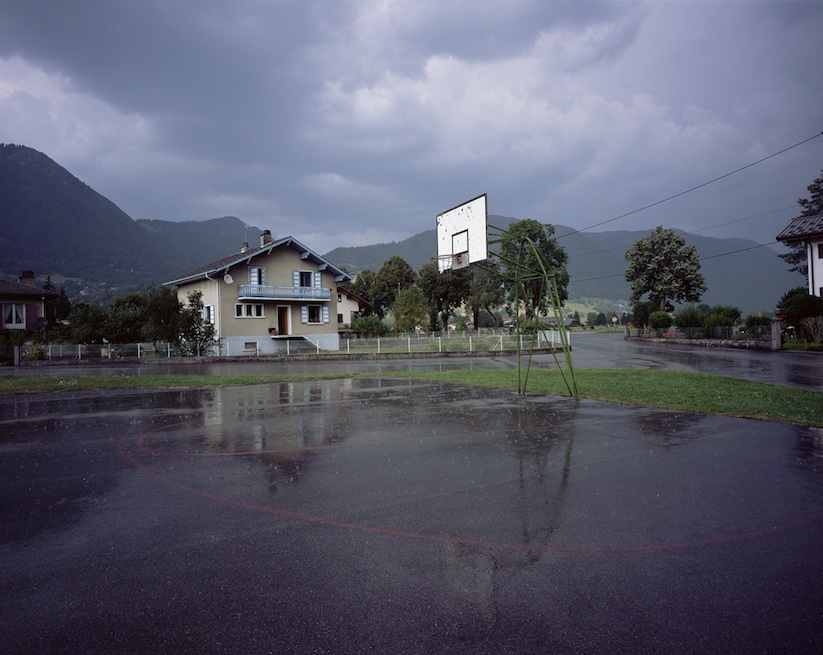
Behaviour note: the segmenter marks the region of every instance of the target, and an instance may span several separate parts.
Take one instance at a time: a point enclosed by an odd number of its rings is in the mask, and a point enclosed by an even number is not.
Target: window
[[[266,275],[265,268],[253,267],[249,267],[249,285],[266,285]]]
[[[3,323],[5,329],[25,329],[25,305],[21,303],[9,303],[2,305],[3,309]]]
[[[819,259],[823,259],[823,243],[819,243],[818,246],[818,257]]]
[[[261,303],[240,303],[235,305],[235,318],[265,318],[264,309],[264,305]]]
[[[337,295],[337,302],[340,303],[342,302],[342,295],[343,294],[339,293]]]
[[[313,287],[313,277],[312,272],[304,271],[299,271],[299,286],[304,287]]]
[[[329,306],[313,305],[303,305],[301,308],[301,323],[306,324],[328,324],[330,320]]]
[[[208,305],[203,307],[203,320],[208,323],[215,324],[215,309],[214,305]]]

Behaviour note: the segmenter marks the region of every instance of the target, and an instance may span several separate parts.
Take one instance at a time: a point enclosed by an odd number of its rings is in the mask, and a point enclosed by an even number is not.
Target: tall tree
[[[823,174],[806,187],[810,194],[810,198],[801,198],[797,201],[802,209],[799,217],[819,215],[817,214],[823,214]],[[777,255],[789,265],[788,271],[798,272],[804,275],[808,275],[808,264],[806,250],[806,245],[802,240],[789,245],[790,249],[788,252]]]
[[[144,337],[147,341],[158,342],[173,342],[177,338],[181,318],[182,304],[179,300],[176,290],[170,287],[161,286],[157,288],[149,289],[145,294],[148,315],[146,324],[144,328]]]
[[[360,312],[362,316],[377,314],[377,308],[375,300],[377,293],[377,276],[375,272],[369,269],[364,269],[356,275],[354,280],[349,286],[350,290],[356,295],[369,303],[368,307]]]
[[[499,272],[497,262],[487,261],[482,266],[474,265],[470,266],[471,278],[469,293],[466,299],[466,305],[472,313],[472,317],[475,327],[479,327],[479,317],[482,310],[487,311],[494,321],[497,328],[494,310],[505,303],[505,294],[502,279]]]
[[[402,332],[412,331],[419,326],[427,326],[429,321],[428,304],[425,295],[421,289],[415,285],[402,290],[398,293],[394,305],[393,312],[395,323],[395,330]]]
[[[417,276],[413,268],[400,255],[394,255],[385,261],[376,275],[374,295],[372,300],[374,309],[378,316],[383,318],[393,305],[399,291],[414,285],[417,280]]]
[[[194,291],[187,294],[187,303],[181,311],[181,318],[177,344],[183,354],[187,356],[204,356],[208,354],[216,339],[215,326],[204,318],[204,304],[202,300],[202,292]]]
[[[625,276],[632,290],[631,302],[636,304],[645,294],[662,311],[670,311],[673,307],[670,302],[698,302],[707,288],[705,280],[700,272],[700,264],[698,255],[694,246],[686,246],[686,240],[671,230],[665,230],[659,225],[649,236],[641,238],[626,252],[625,256],[629,263]]]
[[[429,305],[432,328],[437,329],[437,322],[442,324],[443,329],[447,329],[449,319],[454,313],[457,308],[461,306],[468,296],[470,287],[470,274],[468,268],[444,271],[440,274],[436,263],[430,261],[420,269],[418,284],[425,296]]]
[[[568,298],[567,287],[570,279],[566,269],[567,254],[554,237],[555,227],[550,224],[543,224],[533,219],[526,219],[511,223],[508,229],[502,236],[499,255],[502,262],[504,279],[509,301],[514,302],[515,298],[522,302],[527,320],[533,320],[540,314],[546,314],[550,305],[549,294],[542,272],[544,270],[553,275],[561,303]]]

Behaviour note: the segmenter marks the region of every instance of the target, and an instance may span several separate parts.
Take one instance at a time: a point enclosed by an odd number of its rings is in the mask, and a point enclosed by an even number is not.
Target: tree
[[[512,223],[501,238],[499,255],[503,263],[505,283],[509,301],[513,303],[517,300],[523,303],[526,319],[533,320],[539,315],[546,315],[550,306],[549,293],[543,274],[544,270],[553,276],[561,304],[568,298],[567,289],[570,278],[566,269],[567,254],[554,237],[554,225],[543,224],[533,219],[525,219]]]
[[[652,301],[638,301],[633,304],[632,308],[633,322],[637,325],[643,326],[643,333],[648,333],[651,314],[658,310],[658,305]]]
[[[371,303],[375,312],[380,318],[384,317],[394,303],[398,292],[415,284],[418,277],[413,269],[400,255],[394,255],[384,262],[375,277],[372,293],[372,298],[367,298]]]
[[[108,341],[112,343],[138,343],[144,340],[144,331],[148,320],[148,309],[145,296],[141,294],[133,293],[125,297],[116,298],[109,307],[106,318],[105,331]]]
[[[420,326],[425,326],[428,322],[428,304],[425,296],[422,290],[418,286],[413,286],[402,290],[398,293],[395,302],[393,311],[395,322],[395,330],[400,332],[411,331]]]
[[[687,246],[684,238],[678,235],[672,230],[665,230],[659,225],[648,237],[641,238],[626,252],[625,256],[629,263],[625,276],[632,290],[631,302],[636,304],[645,294],[662,311],[671,311],[673,307],[670,302],[697,302],[707,288],[704,278],[699,272],[700,268],[699,258],[694,246]]]
[[[804,336],[808,337],[804,329],[803,320],[810,317],[823,315],[823,300],[819,297],[809,294],[805,287],[797,287],[786,292],[779,301],[777,308],[778,313],[783,315],[786,327],[799,329]]]
[[[179,332],[182,313],[182,304],[179,300],[176,290],[170,287],[161,287],[148,290],[145,294],[145,299],[147,310],[147,321],[144,327],[144,337],[147,341],[156,342],[174,342]]]
[[[187,356],[199,356],[208,354],[211,347],[215,342],[215,326],[204,318],[204,304],[202,300],[202,292],[194,291],[187,294],[187,302],[181,311],[180,324],[176,344],[183,354]]]
[[[810,194],[809,198],[802,198],[797,201],[802,209],[799,217],[812,216],[819,214],[823,214],[823,174],[806,187]],[[803,241],[800,241],[789,244],[790,251],[777,255],[789,265],[788,271],[798,272],[804,275],[808,275],[808,264],[806,250],[806,246]]]
[[[485,309],[492,318],[492,324],[497,327],[497,319],[493,310],[500,307],[505,301],[505,294],[502,280],[496,262],[487,262],[482,266],[474,265],[470,266],[471,276],[469,292],[465,302],[472,314],[473,322],[476,328],[480,326],[480,312]]]
[[[468,297],[471,283],[469,268],[444,271],[440,274],[436,263],[430,262],[422,267],[419,274],[418,284],[427,300],[432,329],[436,329],[439,321],[442,325],[443,329],[447,329],[449,319]]]
[[[98,304],[77,303],[72,306],[68,319],[70,326],[70,341],[79,344],[102,343],[105,335],[104,330],[107,315],[102,306]]]
[[[368,316],[377,313],[376,299],[377,293],[377,276],[375,272],[369,269],[364,269],[357,274],[354,280],[349,286],[350,290],[356,295],[369,303],[370,306],[361,311],[361,316]]]

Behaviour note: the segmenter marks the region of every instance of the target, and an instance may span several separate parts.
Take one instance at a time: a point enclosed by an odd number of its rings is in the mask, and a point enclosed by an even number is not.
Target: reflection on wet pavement
[[[0,402],[0,439],[2,586],[0,609],[9,620],[8,652],[134,652],[242,652],[545,653],[547,643],[557,652],[704,652],[720,642],[728,652],[810,652],[822,644],[818,613],[823,604],[823,572],[811,565],[823,552],[823,441],[820,430],[408,380],[388,376],[67,399],[6,399]]]

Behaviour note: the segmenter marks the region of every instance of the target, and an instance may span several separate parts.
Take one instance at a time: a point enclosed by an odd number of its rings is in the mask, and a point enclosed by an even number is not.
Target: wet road
[[[823,653],[823,430],[619,406],[393,379],[384,377],[199,390],[0,400],[0,602],[4,653],[465,653]],[[604,340],[588,352],[598,362],[626,355]],[[657,366],[644,350],[625,360],[631,366]],[[368,365],[411,366],[408,361]]]
[[[685,371],[730,376],[756,381],[823,391],[823,353],[777,352],[706,348],[649,343],[636,339],[624,339],[622,335],[578,332],[571,335],[574,366],[578,368],[625,368]],[[408,371],[427,369],[480,369],[517,367],[517,359],[512,356],[491,357],[457,357],[437,359],[413,359],[361,361],[231,362],[220,361],[182,364],[108,365],[0,367],[0,375],[78,374],[99,375],[132,375],[166,373],[200,373],[204,374],[265,372],[304,373],[341,372],[346,373]],[[551,355],[536,355],[532,365],[543,366],[556,366]]]

